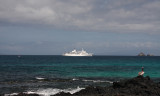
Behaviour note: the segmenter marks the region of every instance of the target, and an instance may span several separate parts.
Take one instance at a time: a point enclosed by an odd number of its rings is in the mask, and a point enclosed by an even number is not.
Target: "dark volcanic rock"
[[[82,90],[78,92],[73,94],[67,93],[62,92],[52,96],[160,96],[160,81],[159,83],[155,83],[151,80],[149,76],[145,77],[141,76],[137,76],[137,77],[128,80],[124,80],[119,82],[114,82],[112,86],[108,87],[97,87],[89,86]],[[34,94],[30,94],[20,93],[17,95],[15,96],[38,96],[40,95]]]
[[[55,95],[51,95],[54,96],[72,96],[72,94],[68,93],[67,93],[62,92],[57,94]]]
[[[154,84],[152,80],[151,80],[149,76],[145,77],[141,76],[138,76],[132,79],[122,81],[118,82],[114,82],[113,84],[113,88],[132,88],[136,86],[145,87],[149,86],[153,84]]]
[[[85,95],[99,94],[105,94],[106,93],[106,89],[104,87],[100,87],[96,86],[98,87],[88,86],[90,87],[87,87],[84,89],[74,94],[74,95],[78,95],[78,96],[82,94]]]
[[[113,88],[118,91],[118,92],[122,94],[123,93],[127,94],[126,95],[126,96],[128,95],[132,95],[147,96],[160,96],[160,88],[159,84],[154,83],[150,78],[149,76],[145,77],[141,76],[139,76],[135,77],[135,78],[124,81],[118,82],[114,82],[113,84]]]
[[[151,80],[149,76],[145,77],[141,76],[138,76],[132,79],[126,80],[125,80],[118,82],[114,82],[112,86],[108,87],[96,87],[90,86],[85,89],[82,90],[78,92],[73,94],[67,93],[62,93],[64,92],[54,95],[55,96],[160,96],[160,83],[155,83]]]

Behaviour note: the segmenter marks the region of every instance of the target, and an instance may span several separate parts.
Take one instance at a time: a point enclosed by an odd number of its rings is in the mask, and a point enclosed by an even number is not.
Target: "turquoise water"
[[[4,55],[0,57],[0,94],[19,92],[35,91],[39,89],[54,88],[64,89],[69,88],[76,88],[77,86],[84,87],[90,85],[101,85],[110,85],[112,81],[117,81],[121,79],[129,78],[137,76],[138,72],[141,71],[141,68],[143,65],[145,73],[144,76],[149,76],[156,80],[159,80],[160,76],[160,57],[156,56],[150,57],[125,56],[103,56],[81,57],[75,57],[53,56],[30,56],[26,55],[20,56],[10,56]],[[36,78],[43,78],[46,80],[41,80]]]

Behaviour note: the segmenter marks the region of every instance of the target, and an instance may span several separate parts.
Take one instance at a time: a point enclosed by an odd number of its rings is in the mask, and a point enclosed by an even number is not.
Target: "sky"
[[[139,54],[137,53],[143,52],[146,54],[153,54],[159,57],[160,53],[160,0],[0,0],[0,55],[60,55],[66,52],[72,51],[75,47],[78,50],[84,49],[89,53],[94,53],[94,55],[129,55],[133,56]]]

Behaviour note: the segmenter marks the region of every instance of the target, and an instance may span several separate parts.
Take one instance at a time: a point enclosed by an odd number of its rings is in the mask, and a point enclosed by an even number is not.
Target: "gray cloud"
[[[153,52],[156,56],[157,55],[159,54],[159,50],[160,44],[155,42],[127,42],[129,41],[124,42],[120,41],[121,42],[79,42],[75,44],[76,48],[81,48],[90,49],[89,52],[91,49],[91,52],[97,52],[94,54],[111,54],[113,55],[115,51],[116,56],[118,52],[119,53],[125,55],[131,54],[133,55],[137,55],[139,51],[140,52],[143,51],[147,53],[149,52],[153,54]],[[99,51],[100,50],[102,51]]]
[[[18,25],[22,24],[35,25],[39,24],[47,26],[51,26],[54,28],[72,30],[94,31],[100,31],[121,32],[138,32],[155,33],[159,33],[160,27],[160,1],[158,0],[117,0],[75,0],[22,0],[1,0],[0,3],[0,25],[6,24],[13,24]]]

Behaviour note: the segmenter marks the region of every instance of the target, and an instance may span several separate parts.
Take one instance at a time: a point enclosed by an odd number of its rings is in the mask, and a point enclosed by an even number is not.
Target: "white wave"
[[[34,77],[39,80],[44,80],[46,78],[38,77]]]
[[[95,82],[103,82],[112,83],[114,83],[110,81],[106,81],[96,80],[92,81]]]
[[[83,80],[81,81],[89,82],[93,82],[93,80]]]
[[[18,95],[18,93],[14,93],[10,94],[4,94],[4,96],[11,96]]]
[[[72,88],[64,89],[60,89],[54,88],[56,89],[50,88],[44,89],[40,89],[36,91],[31,91],[25,92],[23,93],[30,94],[37,94],[41,96],[47,96],[54,95],[61,92],[68,93],[68,92],[72,94],[73,94],[80,91],[81,90],[86,88],[80,88],[78,85],[78,87],[74,89]],[[5,94],[5,96],[11,96],[18,95],[18,93],[14,93],[10,94]]]
[[[109,83],[113,83],[114,82],[110,81],[105,80],[107,81],[99,80],[83,80],[81,81],[88,82],[92,82],[96,83],[103,82],[101,83],[105,82]]]
[[[68,92],[72,94],[73,94],[80,91],[81,90],[86,88],[82,88],[78,87],[74,89],[70,88],[66,89],[59,89],[55,88],[55,89],[50,88],[44,89],[40,89],[36,91],[29,91],[25,93],[30,94],[38,94],[43,96],[47,96],[54,95],[58,93],[63,92],[68,93]]]
[[[50,88],[44,89],[40,89],[36,91],[32,91],[24,92],[22,93],[31,94],[39,94],[41,96],[47,96],[54,95],[61,92],[68,93],[68,92],[72,94],[73,94],[80,91],[81,90],[86,88],[80,88],[78,85],[78,87],[73,89],[73,88],[64,89],[60,89],[54,88],[56,89]],[[11,96],[18,95],[18,93],[14,93],[10,94],[5,94],[5,96]]]
[[[72,80],[75,81],[80,79],[73,78]]]

